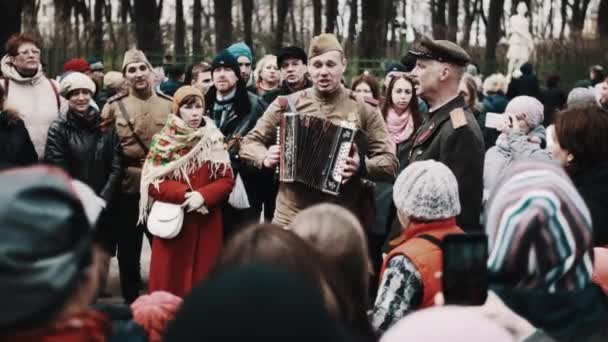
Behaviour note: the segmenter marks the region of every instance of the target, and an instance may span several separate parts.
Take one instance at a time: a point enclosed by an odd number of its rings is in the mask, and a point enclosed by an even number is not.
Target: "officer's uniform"
[[[161,93],[153,93],[146,101],[131,94],[119,94],[109,99],[102,112],[103,121],[113,121],[123,150],[126,171],[117,205],[117,214],[115,225],[118,231],[118,257],[120,272],[122,294],[126,302],[131,302],[139,296],[140,282],[140,270],[139,263],[142,243],[143,229],[137,227],[139,209],[140,179],[143,165],[152,137],[164,126],[167,116],[172,110],[172,98]],[[141,146],[130,127],[127,121],[128,119],[137,136],[146,148],[146,150]],[[120,104],[124,105],[127,116],[123,115]]]
[[[481,229],[480,220],[483,186],[483,168],[485,151],[482,132],[473,115],[466,105],[463,97],[455,93],[454,98],[439,108],[429,112],[425,121],[419,129],[416,134],[409,158],[410,163],[417,161],[432,159],[446,164],[454,174],[458,182],[461,207],[461,213],[457,218],[458,225],[468,231]],[[410,53],[418,58],[427,59],[432,59],[464,66],[469,60],[468,54],[456,44],[446,41],[434,41],[424,37],[419,47]]]
[[[320,93],[313,87],[289,95],[295,109],[298,113],[325,118],[336,124],[344,120],[350,122],[356,127],[367,132],[368,154],[361,160],[362,170],[345,184],[339,196],[332,196],[299,183],[280,183],[273,222],[283,225],[288,225],[298,212],[310,206],[323,202],[332,202],[343,206],[360,215],[363,191],[361,176],[374,180],[393,180],[398,170],[398,162],[395,155],[395,147],[390,138],[384,121],[378,109],[369,104],[356,99],[347,88],[340,86],[337,90],[328,96]],[[279,98],[270,105],[253,130],[244,139],[239,153],[242,158],[261,168],[269,146],[276,144],[276,128],[279,124],[281,114],[287,110],[285,102]],[[312,57],[334,50],[342,50],[334,36],[325,34],[314,38],[308,55]]]

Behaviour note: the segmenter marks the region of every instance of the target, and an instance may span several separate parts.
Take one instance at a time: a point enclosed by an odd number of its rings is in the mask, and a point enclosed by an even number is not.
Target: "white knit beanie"
[[[71,72],[61,79],[60,84],[60,92],[62,96],[66,97],[68,93],[74,90],[79,89],[87,89],[94,95],[96,88],[95,84],[90,77],[82,73],[78,72]]]
[[[525,120],[528,124],[529,128],[532,129],[543,123],[544,117],[544,107],[540,101],[533,97],[527,96],[518,96],[509,101],[504,113],[511,114],[526,114],[526,118]]]
[[[424,220],[437,220],[450,218],[459,215],[461,211],[459,197],[457,180],[451,170],[442,163],[431,160],[415,162],[405,168],[397,178],[393,190],[393,198],[396,208],[408,216]]]

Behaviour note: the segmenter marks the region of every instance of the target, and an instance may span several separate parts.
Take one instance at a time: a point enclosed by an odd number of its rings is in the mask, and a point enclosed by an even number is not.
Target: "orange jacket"
[[[441,277],[438,276],[442,270],[442,252],[438,244],[442,241],[445,235],[452,234],[464,234],[463,230],[457,226],[455,218],[424,223],[413,224],[404,231],[401,243],[389,252],[383,263],[380,275],[381,279],[389,260],[396,255],[404,255],[412,262],[421,275],[423,290],[423,298],[420,308],[426,308],[434,305],[434,298],[436,294],[442,290],[442,286]]]

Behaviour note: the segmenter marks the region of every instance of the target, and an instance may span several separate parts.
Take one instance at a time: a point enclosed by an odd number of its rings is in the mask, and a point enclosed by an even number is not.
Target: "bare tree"
[[[174,44],[174,52],[176,60],[183,61],[179,59],[184,59],[186,54],[185,47],[185,40],[186,30],[184,16],[183,4],[183,0],[176,0],[175,21]]]
[[[501,35],[500,29],[501,21],[504,5],[504,0],[490,0],[489,7],[488,23],[486,29],[486,49],[485,53],[486,67],[485,73],[490,74],[496,71],[497,64],[496,57],[496,48]]]
[[[282,47],[285,30],[287,15],[291,4],[291,0],[277,0],[276,13],[277,17],[277,21],[276,34],[273,49],[277,50]]]
[[[105,6],[105,0],[95,0],[94,10],[94,14],[93,37],[93,51],[96,56],[101,57],[103,56],[104,49],[103,42],[103,38],[104,34],[103,25],[104,13],[103,13]]]
[[[158,63],[162,58],[162,51],[164,51],[160,25],[160,21],[163,5],[163,0],[154,1],[144,0],[133,0],[133,10],[135,26],[137,45],[138,47],[149,55],[148,57],[154,59]]]
[[[232,0],[214,0],[214,18],[215,24],[216,46],[216,51],[220,51],[223,49],[228,47],[232,42]]]
[[[464,17],[463,30],[462,28],[463,33],[463,37],[461,43],[461,45],[465,48],[469,47],[472,27],[477,15],[480,2],[480,0],[463,0]]]
[[[355,45],[357,32],[356,31],[356,26],[358,22],[358,0],[350,0],[349,5],[350,10],[350,14],[348,30],[348,42],[347,46],[351,47],[351,48]]]
[[[201,0],[193,0],[193,15],[192,38],[192,53],[196,56],[200,56],[204,54],[202,40],[203,39],[202,34],[202,14],[203,10]]]
[[[586,16],[586,14],[590,1],[591,0],[574,0],[571,2],[567,0],[567,5],[570,7],[572,15],[570,25],[572,34],[579,37],[582,33]]]
[[[335,32],[338,13],[338,0],[326,0],[325,9],[326,19],[326,23],[325,32],[329,33],[333,33]]]
[[[362,29],[360,35],[360,40],[359,57],[368,59],[380,57],[384,56],[384,51],[386,35],[382,36],[377,33],[382,32],[386,32],[385,27],[385,22],[384,18],[385,14],[385,5],[387,0],[378,0],[376,1],[362,1]]]
[[[251,47],[253,46],[252,29],[252,23],[254,3],[253,0],[241,0],[243,18],[244,30],[243,28],[244,34],[244,40],[247,45]]]
[[[21,31],[21,16],[23,8],[22,7],[23,5],[21,1],[7,0],[0,0],[0,49],[1,55],[5,55],[5,43],[10,37],[12,35]]]
[[[40,6],[40,0],[22,0],[22,10],[23,14],[22,19],[22,31],[25,33],[32,34],[39,37],[37,18]]]
[[[598,17],[597,22],[598,28],[598,32],[601,38],[604,39],[608,39],[608,0],[601,0],[599,6]]]
[[[431,8],[431,19],[433,31],[433,35],[435,39],[445,39],[447,35],[446,10],[446,0],[430,0]]]
[[[312,0],[313,6],[313,35],[316,36],[320,34],[321,33],[322,17],[322,1],[320,0]]]
[[[447,39],[451,41],[456,42],[457,38],[457,34],[459,26],[458,24],[459,4],[459,0],[448,0],[448,22]]]

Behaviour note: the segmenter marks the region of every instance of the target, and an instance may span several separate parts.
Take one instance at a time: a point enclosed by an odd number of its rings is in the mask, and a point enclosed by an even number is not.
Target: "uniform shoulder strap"
[[[107,103],[112,103],[123,98],[127,96],[129,94],[126,92],[120,92],[108,98]]]
[[[144,144],[142,140],[136,132],[134,127],[132,123],[131,122],[129,114],[122,100],[118,100],[117,104],[121,113],[121,114],[126,121],[128,126],[132,133],[135,140],[140,147],[145,153],[147,155],[149,151],[149,148]]]

